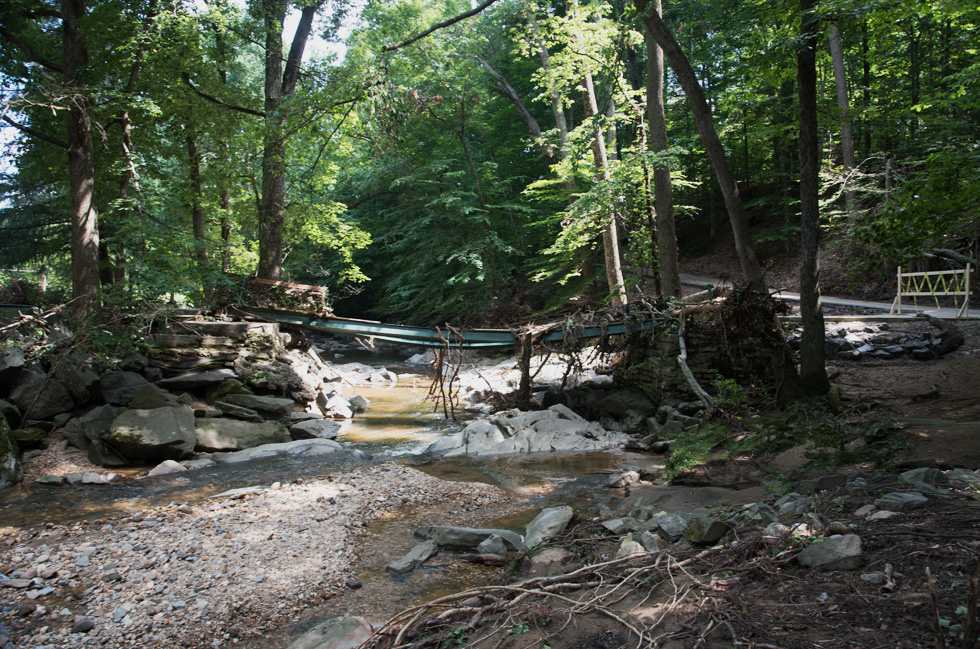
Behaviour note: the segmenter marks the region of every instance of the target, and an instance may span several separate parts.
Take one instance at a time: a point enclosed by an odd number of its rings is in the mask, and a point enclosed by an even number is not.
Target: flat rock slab
[[[195,430],[197,447],[204,449],[219,451],[250,449],[264,445],[282,443],[290,440],[289,433],[282,422],[274,421],[265,421],[257,423],[223,418],[198,419]]]
[[[344,448],[336,441],[321,439],[311,439],[309,440],[300,440],[276,444],[269,444],[241,451],[225,453],[214,453],[210,455],[210,459],[218,463],[230,463],[275,456],[283,454],[310,456],[336,452]]]
[[[186,471],[187,467],[173,460],[166,460],[149,471],[146,475],[150,476],[163,475],[178,472]]]
[[[351,617],[339,616],[325,620],[314,627],[290,645],[287,649],[355,649],[368,640],[373,634],[373,630],[370,624],[362,617]]]
[[[525,547],[518,533],[506,530],[439,526],[429,526],[417,529],[414,533],[415,538],[434,541],[441,547],[452,547],[475,548],[492,535],[497,535],[504,541],[509,550],[519,551]]]
[[[232,370],[224,369],[201,372],[191,372],[158,381],[156,385],[165,389],[175,392],[192,389],[219,385],[229,378],[235,378],[236,376]]]
[[[852,570],[858,568],[863,563],[861,538],[853,534],[847,535],[835,535],[807,547],[797,556],[797,560],[801,565],[821,570]]]
[[[531,548],[552,538],[563,531],[573,516],[573,509],[569,506],[562,506],[542,510],[526,527],[525,542],[525,547]]]
[[[435,540],[429,540],[417,545],[405,556],[393,562],[386,567],[386,572],[395,575],[401,575],[412,571],[438,552],[439,547]]]
[[[279,419],[287,419],[293,411],[295,404],[291,399],[245,394],[229,394],[222,400],[226,403],[250,409],[270,418]]]
[[[884,495],[880,498],[876,499],[874,504],[877,508],[895,511],[924,505],[929,500],[922,493],[914,491],[909,492],[892,492]]]

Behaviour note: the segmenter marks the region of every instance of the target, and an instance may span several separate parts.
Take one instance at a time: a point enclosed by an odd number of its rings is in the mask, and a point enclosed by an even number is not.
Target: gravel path
[[[468,511],[505,505],[509,498],[502,490],[482,484],[447,482],[393,462],[313,481],[281,485],[236,497],[219,497],[192,505],[175,504],[125,517],[61,526],[46,524],[27,530],[5,529],[0,537],[0,572],[13,579],[0,581],[0,635],[6,633],[16,647],[148,647],[224,647],[272,632],[306,608],[346,588],[356,561],[356,540],[366,521],[392,515],[399,510],[446,502]],[[8,641],[0,637],[0,648]]]

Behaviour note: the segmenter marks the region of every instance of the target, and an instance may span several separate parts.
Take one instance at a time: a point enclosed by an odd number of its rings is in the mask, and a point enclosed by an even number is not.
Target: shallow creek
[[[441,479],[494,484],[512,493],[519,504],[519,513],[506,519],[484,521],[483,526],[519,529],[543,507],[568,504],[585,513],[595,513],[600,506],[616,507],[624,494],[605,487],[609,472],[657,463],[663,458],[623,452],[527,455],[485,459],[463,458],[433,460],[419,454],[442,435],[458,432],[462,424],[447,421],[424,400],[430,380],[414,368],[388,366],[399,374],[398,385],[355,390],[370,400],[368,411],[343,427],[338,440],[356,452],[307,458],[277,457],[146,479],[130,479],[113,486],[60,488],[55,495],[50,488],[27,484],[6,491],[0,501],[1,525],[31,527],[48,522],[58,523],[115,516],[173,502],[192,503],[232,488],[317,478],[380,462],[402,461]],[[408,511],[397,518],[374,522],[365,534],[357,576],[364,586],[323,603],[274,636],[250,645],[260,649],[277,649],[285,646],[326,614],[363,615],[373,622],[382,621],[401,608],[490,581],[499,571],[460,561],[450,553],[442,553],[414,572],[398,579],[386,575],[384,567],[414,546],[411,534],[416,526],[439,522]],[[341,363],[354,360],[378,366],[394,359],[360,355],[336,360]],[[120,472],[135,478],[146,469]],[[664,486],[662,496],[677,490]]]

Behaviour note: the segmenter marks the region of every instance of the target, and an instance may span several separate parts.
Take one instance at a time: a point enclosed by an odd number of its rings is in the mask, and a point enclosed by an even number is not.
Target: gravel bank
[[[150,646],[219,647],[242,643],[250,637],[266,635],[294,617],[299,610],[318,603],[345,588],[353,575],[358,534],[367,521],[392,515],[402,509],[450,502],[467,511],[506,505],[508,498],[502,490],[482,484],[447,482],[393,462],[319,480],[283,485],[237,497],[219,497],[192,505],[176,504],[128,516],[65,526],[42,524],[29,530],[7,529],[0,532],[0,571],[10,579],[0,581],[1,629],[17,647]]]

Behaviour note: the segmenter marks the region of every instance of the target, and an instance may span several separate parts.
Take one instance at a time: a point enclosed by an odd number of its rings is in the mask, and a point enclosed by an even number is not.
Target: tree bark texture
[[[801,341],[801,386],[805,393],[815,396],[826,394],[830,388],[825,367],[824,319],[820,302],[818,252],[819,227],[818,181],[819,147],[817,127],[816,41],[817,35],[816,0],[799,0],[802,17],[800,47],[797,54],[797,72],[799,103],[801,233],[800,308],[804,330]]]
[[[607,282],[612,306],[617,307],[626,304],[627,300],[619,250],[618,232],[615,212],[611,210],[603,229],[603,248]],[[595,160],[596,176],[599,182],[610,181],[610,175],[605,140],[597,121],[594,126],[591,145]],[[585,102],[587,115],[594,118],[598,115],[598,110],[593,80],[591,73],[585,73]]]
[[[656,233],[660,264],[660,289],[663,295],[681,297],[677,243],[672,194],[671,174],[669,166],[657,163],[654,167],[654,206],[656,214]],[[648,32],[645,39],[647,54],[647,68],[646,91],[650,149],[656,153],[664,152],[668,147],[668,141],[663,94],[664,86],[664,58],[663,51]],[[662,15],[662,0],[653,0],[653,10]]]
[[[837,99],[840,111],[842,160],[846,177],[856,166],[854,138],[849,106],[848,87],[841,34],[838,24],[831,25],[829,41],[833,67]],[[852,223],[856,218],[857,204],[856,193],[853,189],[845,188],[845,198],[848,218]]]
[[[95,199],[95,170],[91,120],[89,115],[87,98],[82,91],[81,75],[88,63],[87,48],[76,21],[85,14],[84,0],[60,0],[63,36],[64,80],[66,87],[75,91],[66,114],[71,232],[71,263],[73,298],[73,312],[82,322],[95,323],[101,321],[101,297],[100,292],[98,215]]]
[[[316,2],[304,7],[283,70],[282,31],[288,5],[284,0],[262,0],[264,25],[266,33],[265,44],[264,115],[265,123],[262,166],[262,192],[259,208],[259,251],[258,278],[280,280],[285,253],[284,230],[285,225],[286,149],[285,145],[288,111],[285,105],[296,87],[305,46],[311,32],[313,19],[323,2]]]
[[[693,117],[702,143],[717,177],[725,202],[734,236],[736,249],[742,270],[750,287],[761,292],[767,291],[764,274],[751,238],[746,214],[732,168],[714,126],[711,111],[694,70],[673,35],[656,12],[647,10],[649,5],[648,0],[634,0],[635,7],[642,14],[646,29],[663,51],[670,66],[674,71],[691,107]]]

